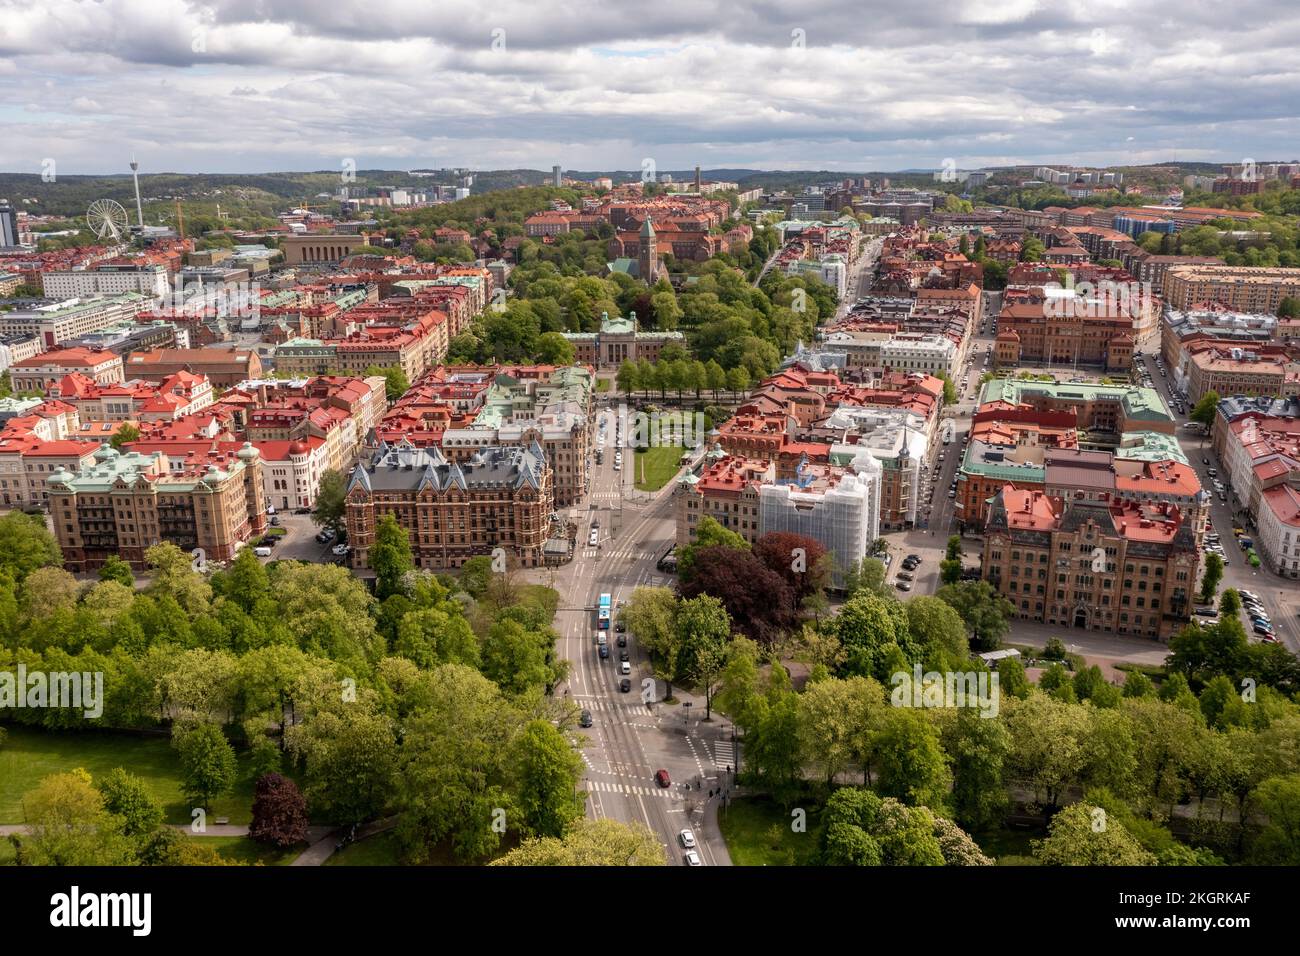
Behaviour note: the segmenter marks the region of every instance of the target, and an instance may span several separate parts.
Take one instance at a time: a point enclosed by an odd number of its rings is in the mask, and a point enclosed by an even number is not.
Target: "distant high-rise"
[[[552,170],[552,174],[553,186],[558,187],[562,186],[563,180],[563,174],[562,167],[558,165],[553,165]]]
[[[17,217],[16,212],[7,200],[0,200],[0,247],[19,245]]]
[[[696,164],[695,169],[694,190],[696,194],[699,194],[701,190],[701,167]]]

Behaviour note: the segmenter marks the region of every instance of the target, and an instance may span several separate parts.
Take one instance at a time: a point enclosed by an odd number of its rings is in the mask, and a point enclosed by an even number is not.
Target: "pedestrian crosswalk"
[[[596,698],[586,699],[578,697],[579,707],[595,712],[615,712],[638,716],[650,716],[652,712],[643,704],[614,702]]]
[[[715,766],[721,770],[736,766],[735,753],[735,746],[731,740],[718,740],[713,743],[714,759]]]
[[[670,799],[674,796],[670,789],[622,784],[596,780],[587,780],[587,792],[617,793],[627,795],[636,795],[666,799]]]

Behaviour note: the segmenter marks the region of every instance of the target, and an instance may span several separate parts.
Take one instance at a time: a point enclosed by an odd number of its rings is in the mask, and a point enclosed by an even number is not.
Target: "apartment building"
[[[1163,283],[1164,300],[1174,309],[1187,310],[1201,303],[1214,302],[1234,311],[1252,313],[1276,313],[1283,297],[1300,298],[1300,269],[1226,266],[1176,266],[1167,270]]]
[[[82,348],[69,348],[47,351],[14,364],[10,370],[12,388],[17,392],[38,392],[49,395],[66,376],[77,374],[100,386],[110,386],[124,382],[123,362],[121,356],[111,351]]]
[[[168,272],[164,265],[110,260],[87,269],[75,270],[50,270],[42,273],[43,294],[47,297],[65,299],[136,293],[151,299],[162,299],[170,294],[171,286]]]
[[[761,536],[759,514],[759,488],[776,480],[772,461],[728,455],[717,447],[708,453],[699,469],[689,471],[679,479],[674,491],[676,519],[676,543],[679,551],[695,541],[699,522],[705,517],[712,518],[725,528],[738,534],[752,545]]]
[[[1189,400],[1194,403],[1212,390],[1219,395],[1266,396],[1286,397],[1300,395],[1300,361],[1287,348],[1267,345],[1248,347],[1211,341],[1192,341],[1184,345],[1182,360],[1176,371],[1176,380],[1185,381]]]
[[[165,454],[119,453],[106,444],[93,452],[93,463],[76,471],[63,467],[47,477],[51,522],[68,570],[76,572],[94,571],[112,555],[120,556],[141,572],[146,568],[145,550],[165,540],[188,552],[200,549],[208,561],[231,561],[241,546],[266,528],[260,458],[255,448],[246,443],[235,453],[212,455],[205,465],[179,473],[171,468]]]
[[[64,343],[134,319],[136,315],[152,306],[152,301],[139,293],[129,292],[118,295],[97,297],[85,300],[69,299],[59,302],[0,313],[0,337],[36,335],[45,349],[54,349]]]
[[[1199,535],[1177,506],[1168,502],[1140,503],[1119,499],[1104,501],[1063,497],[1006,486],[992,501],[982,552],[982,576],[1013,604],[1017,618],[1053,625],[1166,640],[1188,623],[1196,587],[1200,545]]]
[[[182,371],[205,376],[214,388],[227,389],[245,380],[261,378],[262,365],[256,350],[249,349],[194,348],[190,349],[154,349],[132,353],[126,358],[125,368],[131,376],[159,380]]]
[[[347,492],[346,521],[353,568],[367,568],[377,525],[384,514],[392,514],[409,535],[416,566],[431,569],[456,569],[473,556],[489,555],[500,547],[522,567],[540,567],[554,509],[550,469],[540,446],[484,449],[464,462],[451,462],[436,448],[380,446],[370,461],[358,464],[350,479]]]

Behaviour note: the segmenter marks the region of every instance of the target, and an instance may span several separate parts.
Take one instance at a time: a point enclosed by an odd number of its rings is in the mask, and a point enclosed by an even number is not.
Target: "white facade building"
[[[794,483],[782,483],[760,486],[759,491],[759,524],[761,533],[790,532],[806,536],[821,543],[832,556],[832,581],[836,587],[842,586],[849,566],[865,557],[878,535],[881,468],[871,455],[863,454],[853,465],[855,473],[843,475],[836,484],[822,491],[803,491]]]
[[[879,358],[881,366],[897,371],[918,372],[937,376],[941,373],[952,376],[958,355],[957,345],[950,339],[940,335],[903,335],[897,335],[881,344]]]

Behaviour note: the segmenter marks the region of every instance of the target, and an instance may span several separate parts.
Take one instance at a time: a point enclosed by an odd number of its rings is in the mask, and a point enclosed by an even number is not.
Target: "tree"
[[[952,606],[935,597],[922,595],[912,598],[903,605],[906,613],[909,633],[914,644],[921,649],[926,664],[942,670],[953,669],[966,660],[969,655],[969,644],[964,623]]]
[[[511,762],[518,779],[517,802],[523,818],[520,831],[529,836],[562,838],[573,822],[582,816],[582,806],[576,797],[577,785],[582,776],[584,764],[578,754],[554,725],[544,720],[533,720],[528,723],[513,743],[514,751]]]
[[[1208,603],[1212,601],[1218,586],[1223,577],[1224,567],[1222,558],[1218,554],[1211,553],[1206,556],[1205,569],[1201,583],[1200,596],[1202,603]]]
[[[643,387],[637,363],[625,360],[621,365],[616,375],[616,381],[619,391],[626,395],[630,395],[639,388]]]
[[[962,555],[961,540],[959,536],[949,536],[947,543],[945,557],[940,563],[940,577],[943,585],[954,585],[960,581],[962,572]]]
[[[142,780],[128,773],[121,768],[115,768],[95,785],[102,797],[105,810],[122,821],[121,829],[124,835],[133,839],[144,837],[162,825],[164,817],[162,809]]]
[[[19,511],[11,511],[0,517],[0,570],[7,571],[18,584],[30,573],[39,568],[62,565],[62,554],[54,538],[47,529],[42,518]]]
[[[1102,810],[1080,803],[1076,803],[1064,809],[1053,818],[1047,839],[1035,842],[1034,855],[1042,865],[1069,866],[1150,866],[1156,862],[1154,855],[1145,850],[1141,845],[1120,823]]]
[[[838,616],[822,626],[841,641],[846,655],[842,670],[845,675],[873,676],[887,684],[898,663],[904,667],[919,656],[911,638],[904,607],[890,597],[881,597],[868,591],[860,590],[844,604]],[[901,651],[902,661],[895,660]]]
[[[1210,390],[1203,395],[1193,408],[1188,418],[1203,425],[1207,432],[1212,428],[1220,397],[1216,391]]]
[[[851,767],[866,767],[871,738],[882,722],[887,708],[883,687],[871,678],[853,677],[847,679],[829,678],[809,684],[799,698],[799,734],[801,758],[804,763],[819,771],[827,786],[831,786],[838,775]]]
[[[549,660],[554,640],[552,635],[531,630],[518,620],[506,618],[493,623],[482,645],[482,674],[508,694],[523,694],[531,690],[542,690],[551,684],[554,676]]]
[[[367,368],[364,373],[365,377],[382,376],[385,380],[385,388],[386,396],[389,402],[395,401],[410,389],[410,383],[403,369],[399,366],[380,367],[373,365]]]
[[[957,389],[946,371],[940,371],[938,377],[943,382],[943,404],[947,406],[956,404],[958,397]]]
[[[182,792],[194,806],[207,808],[216,797],[225,793],[233,786],[237,765],[235,753],[219,727],[211,723],[202,723],[182,730],[175,742],[179,754],[182,772]]]
[[[730,391],[734,393],[738,393],[747,391],[751,381],[750,376],[746,368],[739,366],[731,368],[727,372],[727,386]]]
[[[1300,318],[1300,299],[1289,296],[1284,296],[1279,302],[1276,315],[1280,318]]]
[[[956,820],[969,829],[980,829],[997,824],[1008,802],[1004,779],[1004,765],[1011,746],[1011,737],[1002,721],[982,717],[978,711],[969,707],[960,707],[945,720],[942,733],[944,748],[951,762],[953,777],[952,803]]]
[[[709,594],[702,594],[693,598],[683,600],[677,605],[674,623],[681,649],[683,672],[704,691],[706,699],[706,720],[711,718],[711,707],[715,685],[726,662],[727,642],[731,632],[731,622],[721,600]]]
[[[18,864],[28,866],[113,866],[128,865],[134,862],[131,840],[123,833],[123,820],[105,810],[103,795],[92,786],[90,775],[82,768],[48,776],[23,797],[23,812],[28,831],[18,839]]]
[[[878,789],[881,794],[895,797],[907,804],[941,808],[946,804],[952,780],[946,756],[940,744],[938,731],[925,713],[917,709],[893,707],[887,711],[881,728],[874,741],[879,770]]]
[[[140,430],[136,425],[130,422],[124,422],[114,433],[110,439],[110,443],[113,448],[120,451],[123,445],[138,441],[140,438]]]
[[[286,848],[306,841],[308,824],[306,801],[298,787],[292,780],[277,773],[267,773],[258,778],[255,786],[249,835],[252,840],[282,848]]]
[[[1005,723],[1011,739],[1010,753],[1005,763],[1007,780],[1030,790],[1048,818],[1057,809],[1066,790],[1080,779],[1089,757],[1084,744],[1086,730],[1086,712],[1082,705],[1064,703],[1040,692],[1033,694],[1010,709]]]
[[[720,599],[736,630],[747,634],[763,644],[772,644],[796,623],[797,610],[792,590],[783,578],[752,553],[720,545],[695,549],[689,571],[679,577],[679,594],[687,599],[709,594]]]
[[[639,586],[619,611],[620,620],[624,622],[630,632],[636,635],[639,643],[651,656],[656,677],[668,683],[666,698],[672,697],[672,684],[681,677],[681,644],[675,621],[677,598],[668,588]]]
[[[99,581],[115,581],[127,587],[134,589],[135,580],[133,571],[130,564],[115,554],[110,554],[98,572]]]
[[[312,513],[312,520],[319,526],[331,529],[337,534],[343,526],[346,507],[346,492],[347,480],[342,473],[334,469],[327,469],[322,474],[319,482],[315,507]]]
[[[789,586],[796,606],[803,606],[810,596],[821,593],[830,582],[831,562],[825,546],[811,537],[789,532],[770,532],[761,536],[753,545],[753,553],[769,568],[781,576]]]
[[[656,835],[640,822],[625,823],[605,818],[598,820],[579,819],[562,838],[544,837],[525,840],[520,846],[492,862],[493,866],[551,866],[562,867],[585,866],[665,866],[663,850]]]
[[[559,366],[570,366],[574,364],[576,352],[574,345],[559,332],[548,332],[541,335],[538,339],[535,357],[536,363]]]
[[[1287,776],[1272,777],[1259,786],[1257,794],[1257,811],[1267,821],[1256,838],[1253,850],[1253,858],[1258,863],[1267,865],[1300,866],[1300,775],[1292,774]]]
[[[703,516],[697,525],[695,540],[685,548],[681,549],[678,555],[678,569],[679,579],[690,577],[695,555],[701,549],[718,546],[730,548],[740,551],[750,551],[750,545],[740,534],[725,528],[715,519],[710,516]]]
[[[409,536],[392,513],[385,513],[376,526],[374,542],[369,552],[370,563],[376,574],[376,596],[381,600],[393,594],[402,592],[402,578],[415,567]]]
[[[935,596],[949,604],[958,612],[970,632],[972,649],[978,651],[995,650],[1009,629],[1009,618],[1014,612],[1014,606],[985,580],[946,584],[938,589]]]
[[[305,757],[305,790],[309,802],[318,814],[345,824],[358,824],[379,814],[388,803],[397,766],[397,742],[390,718],[370,711],[358,700],[353,703],[335,704],[333,709],[320,711],[304,724],[289,729],[290,751]]]

